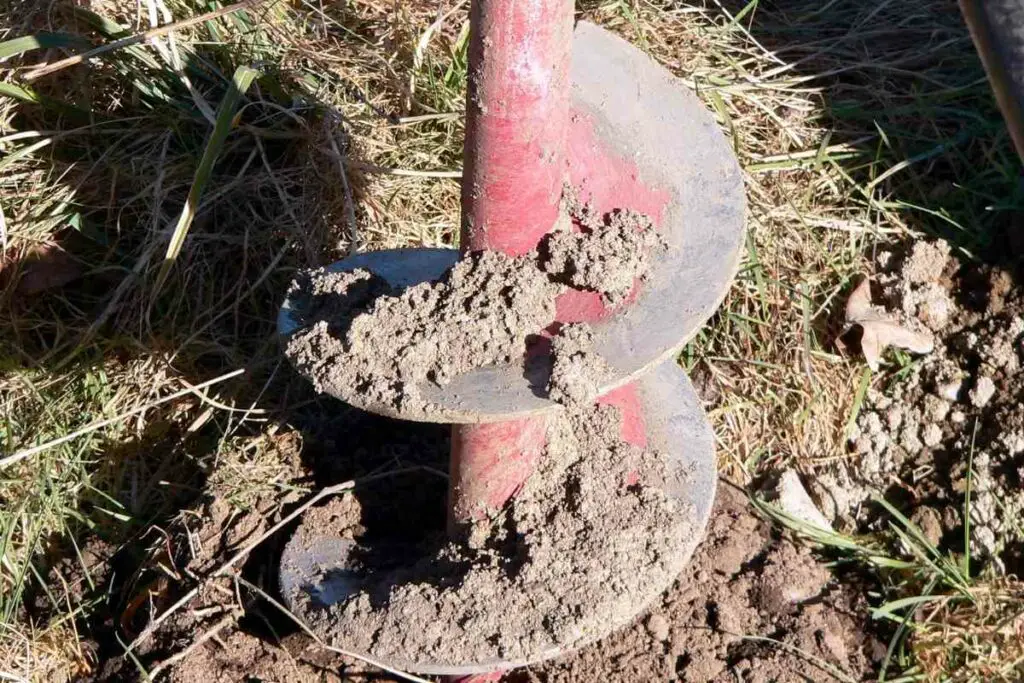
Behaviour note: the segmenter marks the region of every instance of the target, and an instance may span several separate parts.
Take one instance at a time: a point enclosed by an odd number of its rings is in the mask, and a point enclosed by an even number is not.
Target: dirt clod
[[[670,625],[666,618],[659,614],[651,614],[646,621],[646,628],[651,637],[658,641],[663,642],[668,641],[670,636]]]
[[[782,510],[793,517],[821,529],[831,530],[831,525],[819,510],[807,492],[796,471],[792,469],[787,469],[780,475],[775,494]]]
[[[552,232],[542,245],[542,268],[558,280],[577,288],[600,292],[609,303],[618,303],[627,297],[647,268],[649,257],[664,244],[645,215],[629,210],[620,210],[612,213],[603,221],[594,220],[592,212],[577,208],[573,212],[582,229],[578,232],[569,230]]]
[[[1008,546],[1021,541],[1017,520],[1024,508],[1020,463],[1024,454],[1024,391],[1018,378],[1024,353],[1024,296],[1006,286],[1007,274],[973,263],[957,264],[945,242],[916,242],[902,259],[889,255],[877,277],[886,306],[929,326],[938,337],[934,352],[905,367],[890,386],[869,388],[849,442],[855,457],[814,475],[814,492],[830,517],[848,528],[864,528],[872,522],[865,504],[873,493],[884,492],[895,483],[913,494],[908,513],[926,527],[929,539],[963,538],[962,519],[968,485],[968,457],[973,457],[970,509],[972,551],[1001,565]],[[925,292],[934,299],[940,296],[949,303],[948,315],[940,326],[922,303]],[[915,513],[915,509],[933,509],[932,513]]]
[[[604,359],[593,350],[594,341],[592,330],[589,325],[577,323],[565,324],[552,340],[552,369],[548,387],[550,398],[568,406],[582,407],[591,402],[598,395],[600,388],[611,376],[611,371]]]
[[[527,257],[513,258],[497,252],[479,252],[460,261],[439,282],[422,284],[369,300],[353,299],[347,309],[331,308],[333,316],[320,320],[292,335],[286,350],[298,368],[312,378],[317,390],[343,396],[363,393],[371,404],[390,405],[397,409],[428,410],[417,386],[426,380],[441,384],[473,368],[495,364],[508,364],[523,357],[527,335],[539,332],[554,319],[554,299],[559,290]],[[330,273],[331,282],[313,277],[314,288],[328,288],[335,279]],[[338,293],[345,297],[352,280],[340,280],[346,291]],[[358,282],[367,282],[367,277],[360,274]],[[346,330],[339,321],[348,321]]]
[[[458,662],[519,659],[556,647],[570,647],[606,630],[608,623],[625,623],[681,570],[682,548],[690,537],[690,515],[666,490],[679,484],[665,471],[663,459],[655,452],[625,443],[619,436],[620,417],[616,408],[595,406],[556,420],[549,427],[548,448],[539,468],[498,518],[483,523],[488,529],[484,544],[475,548],[452,542],[413,566],[386,573],[349,598],[326,609],[308,603],[306,616],[320,633],[330,633],[338,645],[386,659],[410,662]]]
[[[970,395],[971,402],[975,407],[982,408],[992,399],[996,392],[996,386],[991,378],[984,376],[978,379],[975,387],[971,390]]]

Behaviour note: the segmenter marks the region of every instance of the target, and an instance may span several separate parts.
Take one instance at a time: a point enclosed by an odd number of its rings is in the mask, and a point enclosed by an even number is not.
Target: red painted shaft
[[[470,250],[496,249],[515,256],[532,250],[557,218],[559,201],[566,174],[565,154],[569,115],[569,79],[574,0],[478,0],[472,4],[466,134],[462,196],[464,248]]]
[[[466,136],[462,193],[462,250],[498,250],[510,255],[520,255],[533,250],[557,219],[562,188],[567,175],[566,142],[569,119],[569,82],[574,0],[475,0],[472,5]],[[546,419],[534,418],[487,425],[453,427],[449,505],[450,526],[454,529],[467,521],[488,517],[500,509],[532,473],[545,444]]]

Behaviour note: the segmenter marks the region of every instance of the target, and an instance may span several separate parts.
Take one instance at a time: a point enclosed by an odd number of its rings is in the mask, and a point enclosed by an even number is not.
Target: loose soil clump
[[[1024,354],[1024,300],[1007,273],[975,264],[958,264],[945,242],[918,242],[902,257],[887,253],[880,254],[877,282],[886,307],[929,328],[939,338],[933,353],[905,362],[887,386],[870,388],[848,441],[855,457],[816,474],[812,486],[826,516],[849,528],[862,528],[872,521],[866,503],[873,493],[900,491],[897,499],[908,502],[913,517],[934,541],[961,539],[970,459],[972,463],[970,515],[973,552],[1002,564],[1008,547],[1023,540],[1020,521],[1024,506],[1024,388],[1019,379]]]
[[[363,269],[342,273],[321,269],[298,278],[290,293],[303,327],[288,339],[286,353],[299,370],[312,379],[318,391],[343,396],[361,395],[366,405],[390,406],[399,412],[443,415],[424,400],[421,391],[424,381],[441,385],[477,367],[522,363],[530,345],[554,323],[556,297],[568,287],[597,291],[610,303],[622,302],[646,273],[654,251],[663,244],[648,218],[632,211],[616,211],[599,220],[586,204],[570,203],[581,232],[566,230],[551,233],[539,252],[513,258],[497,252],[476,252],[461,260],[439,280],[395,291],[381,278]],[[564,340],[555,335],[553,362],[557,366],[547,386],[552,399],[572,404],[589,401],[596,395],[604,364],[584,342],[590,337],[579,325],[567,328]]]
[[[570,215],[581,231],[565,230],[553,232],[545,240],[541,248],[542,258],[541,267],[559,281],[577,288],[600,292],[607,302],[613,304],[623,301],[633,290],[640,274],[646,272],[650,256],[665,246],[647,216],[630,210],[619,210],[611,213],[603,220],[597,220],[590,208],[572,201],[569,206]]]
[[[562,326],[557,335],[553,338],[551,351],[552,361],[551,374],[548,385],[549,396],[553,400],[571,407],[582,407],[589,403],[597,395],[602,384],[610,378],[611,370],[601,356],[594,351],[593,346],[594,342],[592,330],[589,325],[578,323],[570,323]]]
[[[326,307],[330,315],[293,334],[286,349],[297,368],[312,379],[318,391],[344,396],[358,392],[369,397],[369,403],[394,406],[398,410],[425,411],[428,407],[417,388],[423,380],[442,384],[475,367],[511,363],[524,355],[526,336],[539,332],[554,320],[557,287],[525,257],[513,258],[497,252],[479,252],[460,261],[438,283],[425,283],[369,300],[356,296],[349,307],[339,304]],[[354,283],[379,283],[380,279],[366,271],[356,271],[347,279],[328,272],[312,278],[314,290],[324,289],[337,279],[339,298],[347,298]],[[358,294],[380,289],[380,284],[368,284]]]
[[[450,543],[411,567],[375,575],[374,582],[326,610],[299,593],[288,597],[307,606],[302,610],[318,632],[329,633],[335,645],[391,661],[455,663],[523,659],[541,652],[589,641],[610,623],[624,623],[680,571],[686,554],[680,551],[692,534],[690,513],[669,491],[683,485],[657,452],[629,444],[620,439],[621,419],[615,407],[595,406],[553,420],[549,428],[548,448],[537,471],[496,519],[483,521],[469,533],[468,543]]]

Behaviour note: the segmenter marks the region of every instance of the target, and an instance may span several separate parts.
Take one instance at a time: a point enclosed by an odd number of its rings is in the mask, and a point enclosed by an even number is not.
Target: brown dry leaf
[[[6,273],[12,273],[17,280],[16,290],[18,294],[30,295],[64,286],[82,275],[83,269],[77,260],[56,243],[49,242],[44,244],[34,247],[16,261],[12,260],[4,264],[0,262],[0,273],[4,273],[6,278],[11,278]]]
[[[845,314],[847,328],[856,324],[862,328],[861,349],[867,363],[872,371],[877,371],[882,354],[888,346],[894,346],[921,354],[930,353],[934,347],[934,340],[930,334],[910,329],[884,314],[884,312],[872,305],[869,280],[866,276],[848,298]]]

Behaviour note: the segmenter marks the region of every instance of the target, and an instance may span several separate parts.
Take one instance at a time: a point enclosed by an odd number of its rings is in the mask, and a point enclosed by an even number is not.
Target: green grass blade
[[[937,548],[929,542],[920,529],[887,500],[880,496],[874,496],[875,501],[879,504],[891,515],[898,521],[905,531],[908,541],[923,550],[937,560],[941,562],[944,558]],[[896,532],[901,532],[897,528]]]
[[[232,126],[234,115],[243,96],[259,72],[251,67],[240,66],[235,71],[230,88],[219,106],[215,125],[206,145],[187,198],[169,243],[164,261],[159,272],[153,296],[157,296],[179,254],[187,236],[204,191],[211,177],[213,168]]]
[[[64,33],[46,32],[40,32],[34,35],[24,36],[0,43],[0,61],[37,49],[45,49],[66,47],[79,48],[87,48],[91,46],[90,42],[82,37]]]
[[[726,30],[732,30],[739,26],[744,18],[757,7],[759,0],[751,0],[737,13],[735,15],[732,20],[726,28]]]
[[[36,104],[40,103],[40,97],[34,92],[10,83],[0,82],[0,96]]]
[[[5,172],[8,167],[23,158],[29,157],[35,152],[49,145],[53,142],[53,138],[44,138],[32,144],[18,149],[4,157],[0,162],[0,172]]]
[[[900,624],[894,633],[888,645],[886,654],[881,664],[877,681],[880,683],[886,683],[888,670],[892,662],[894,656],[901,643],[902,643],[919,608],[921,603],[918,603],[910,608],[904,616]],[[937,583],[937,577],[932,577],[924,588],[923,593],[927,595],[934,589]]]
[[[70,11],[110,41],[115,41],[129,37],[133,34],[128,28],[87,9],[80,7],[73,7]],[[146,66],[155,70],[159,71],[161,67],[160,63],[141,45],[132,45],[124,48],[125,52],[140,60]]]
[[[912,569],[919,565],[909,561],[895,559],[879,555],[868,555],[866,559],[872,564],[882,568],[903,570]]]
[[[844,436],[848,438],[852,432],[862,408],[864,398],[869,387],[872,374],[870,368],[864,368],[858,387],[856,391],[850,413],[843,432]]]
[[[74,6],[69,9],[75,17],[82,20],[105,37],[109,39],[114,39],[123,37],[130,35],[130,31],[125,27],[93,11],[83,7]]]
[[[964,545],[963,568],[964,576],[968,579],[970,578],[971,528],[971,496],[973,481],[973,464],[975,443],[978,427],[978,421],[975,417],[972,433],[968,457],[965,494],[964,511]]]
[[[82,118],[88,118],[89,123],[107,119],[105,115],[94,113],[70,103],[37,93],[33,90],[10,83],[0,82],[0,98],[5,97],[40,106],[60,112],[68,116],[75,117],[76,121]]]
[[[904,615],[897,615],[896,612],[901,611],[906,608],[948,598],[948,596],[927,594],[892,600],[872,610],[872,618],[877,619],[887,618],[899,622],[904,619]]]

